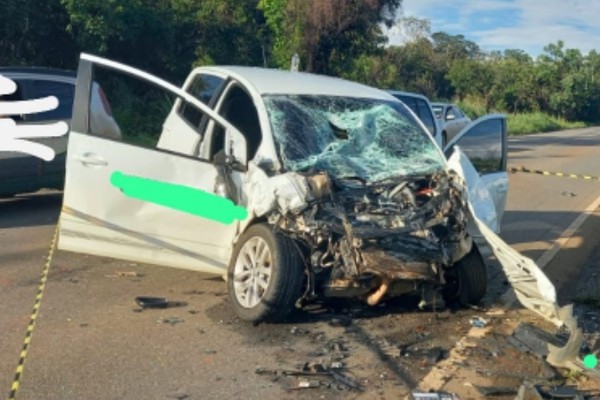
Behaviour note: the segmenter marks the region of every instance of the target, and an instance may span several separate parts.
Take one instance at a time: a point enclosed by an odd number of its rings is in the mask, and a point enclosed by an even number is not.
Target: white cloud
[[[480,45],[484,47],[505,48],[521,48],[534,55],[541,53],[545,45],[563,40],[566,48],[576,48],[585,53],[599,46],[600,42],[600,28],[597,21],[600,14],[600,2],[589,0],[572,0],[550,1],[546,2],[542,5],[540,1],[532,0],[515,0],[514,5],[520,12],[520,16],[513,27],[506,27],[483,31],[476,31],[471,33],[477,38]]]
[[[403,15],[431,19],[432,32],[443,31],[453,34],[461,34],[477,43],[485,50],[500,50],[508,48],[520,48],[535,56],[541,53],[547,44],[563,40],[567,48],[578,48],[585,54],[592,49],[600,49],[600,25],[597,20],[600,15],[600,0],[481,0],[477,1],[455,0],[450,3],[446,0],[403,0]],[[402,42],[402,38],[392,32],[389,43],[397,44]],[[498,28],[483,29],[479,23],[487,25],[498,19]],[[509,18],[505,17],[506,13],[512,16]]]

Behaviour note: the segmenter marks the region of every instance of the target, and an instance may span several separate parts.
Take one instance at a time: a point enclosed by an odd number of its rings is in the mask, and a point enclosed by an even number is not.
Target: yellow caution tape
[[[28,352],[36,319],[39,313],[41,301],[45,288],[52,259],[56,243],[58,231],[58,224],[53,235],[45,265],[41,275],[40,282],[36,295],[32,312],[27,329],[15,375],[9,395],[9,400],[14,400],[18,391],[23,374],[25,359]]]
[[[582,175],[567,173],[557,172],[538,170],[531,170],[522,166],[520,167],[514,167],[508,168],[508,171],[513,173],[520,172],[527,173],[538,174],[546,176],[554,176],[570,178],[576,179],[593,180],[600,181],[600,177],[586,175]]]

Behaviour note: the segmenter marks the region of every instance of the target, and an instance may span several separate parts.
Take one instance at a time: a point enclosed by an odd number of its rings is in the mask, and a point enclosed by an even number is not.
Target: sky
[[[586,54],[593,49],[600,51],[600,0],[403,0],[402,11],[405,17],[427,18],[431,24],[431,32],[443,31],[453,35],[462,34],[469,40],[474,41],[485,51],[512,49],[521,49],[536,58],[547,44],[563,40],[566,48],[576,48]],[[401,31],[393,28],[388,34],[391,44],[401,44],[405,38]]]

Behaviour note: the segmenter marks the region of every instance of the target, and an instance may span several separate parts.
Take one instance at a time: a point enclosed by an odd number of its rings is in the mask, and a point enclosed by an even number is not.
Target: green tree
[[[273,60],[277,66],[287,68],[293,54],[299,53],[304,71],[335,75],[342,75],[346,72],[350,71],[356,60],[363,55],[377,54],[381,51],[380,46],[387,41],[380,27],[382,23],[391,26],[395,18],[395,13],[402,0],[332,0],[328,1],[316,0],[260,0],[259,7],[265,14],[266,21],[271,31],[273,47]]]
[[[39,1],[21,0],[2,0],[0,19],[0,65],[8,65],[25,64],[64,68],[71,68],[76,65],[78,49],[74,41],[65,29],[68,22],[68,15],[59,0],[43,0]]]

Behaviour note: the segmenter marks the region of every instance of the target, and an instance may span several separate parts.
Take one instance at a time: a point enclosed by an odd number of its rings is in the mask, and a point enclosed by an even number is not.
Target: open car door
[[[194,96],[160,79],[131,67],[83,53],[79,65],[71,131],[68,145],[65,187],[59,225],[59,249],[220,274],[226,270],[226,261],[240,220],[224,222],[202,216],[197,211],[204,205],[197,200],[205,194],[212,196],[217,190],[222,167],[189,151],[166,150],[158,146],[166,117],[177,103],[183,101],[193,106],[226,129],[229,138],[241,136],[235,127]],[[134,99],[113,108],[115,119],[120,126],[122,138],[118,140],[93,131],[93,116],[90,112],[90,92],[93,82],[101,79],[107,95],[102,102],[128,94]],[[245,165],[245,154],[238,159]]]
[[[507,123],[504,115],[492,114],[480,118],[470,124],[458,133],[444,148],[444,152],[452,169],[460,168],[463,172],[468,186],[470,199],[479,219],[485,223],[493,232],[499,233],[502,219],[506,204],[508,189],[507,158]],[[461,152],[456,152],[456,147],[460,148]]]

